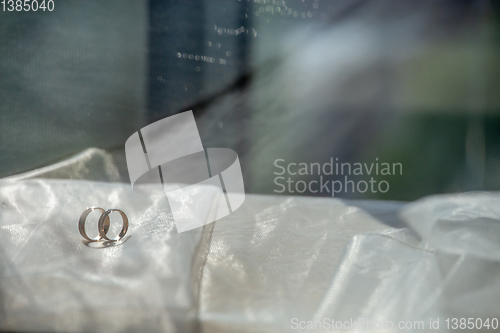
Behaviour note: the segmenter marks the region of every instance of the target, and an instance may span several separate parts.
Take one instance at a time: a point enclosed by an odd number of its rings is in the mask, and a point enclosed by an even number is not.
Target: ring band
[[[118,241],[122,239],[127,232],[128,228],[128,219],[126,215],[122,210],[118,209],[108,209],[107,211],[103,212],[103,213],[99,219],[98,227],[99,229],[99,235],[104,239],[110,241]],[[110,224],[108,215],[115,211],[120,213],[121,216],[123,221],[123,225],[121,230],[117,237],[112,239],[108,238],[107,236],[107,232],[109,229],[109,224]]]
[[[79,231],[83,238],[84,238],[90,241],[98,241],[105,237],[109,229],[110,224],[110,220],[108,216],[106,214],[106,216],[102,221],[102,226],[101,228],[101,224],[99,224],[99,235],[94,238],[90,238],[87,234],[85,230],[85,225],[87,217],[92,211],[97,210],[101,211],[104,215],[105,211],[103,208],[97,207],[88,207],[82,214],[79,220]],[[99,220],[99,223],[101,223],[101,220]]]

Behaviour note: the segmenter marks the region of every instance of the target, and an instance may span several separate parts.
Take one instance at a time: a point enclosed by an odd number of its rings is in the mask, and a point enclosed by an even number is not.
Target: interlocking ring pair
[[[127,232],[128,228],[128,219],[126,215],[122,210],[118,209],[109,209],[105,211],[103,208],[97,207],[88,207],[82,214],[79,221],[79,230],[82,237],[90,241],[98,241],[102,240],[111,241],[119,241],[124,237]],[[98,228],[99,234],[94,238],[90,238],[87,234],[85,230],[85,223],[88,215],[94,210],[98,210],[102,213],[99,219],[98,224]],[[121,216],[123,221],[123,225],[121,230],[117,237],[111,239],[107,237],[110,225],[110,221],[109,216],[112,212],[119,212]]]

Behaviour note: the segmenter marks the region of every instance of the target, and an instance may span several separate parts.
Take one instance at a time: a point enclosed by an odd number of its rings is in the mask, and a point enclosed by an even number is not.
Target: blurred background
[[[118,167],[121,181],[128,181],[123,144],[129,136],[149,123],[186,110],[193,110],[204,146],[233,148],[239,154],[247,193],[275,194],[275,159],[284,159],[286,163],[326,163],[332,158],[348,163],[402,163],[403,175],[374,176],[391,184],[387,193],[340,193],[342,197],[396,200],[413,200],[428,194],[500,189],[500,3],[486,0],[376,0],[210,0],[146,1],[124,0],[56,0],[53,12],[0,12],[0,177],[10,176],[55,163],[90,147],[102,148],[111,155]],[[295,180],[311,181],[319,177],[295,175]],[[332,195],[307,191],[299,195]],[[332,175],[328,180],[344,178]]]

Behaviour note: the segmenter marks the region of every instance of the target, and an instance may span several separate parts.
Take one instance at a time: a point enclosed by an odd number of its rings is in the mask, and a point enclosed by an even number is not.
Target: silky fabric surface
[[[0,319],[2,329],[26,331],[36,330],[53,331],[112,331],[137,330],[146,331],[171,330],[192,331],[196,307],[191,278],[196,249],[200,242],[202,229],[180,235],[176,232],[173,221],[165,211],[168,206],[165,196],[146,196],[134,193],[129,185],[70,180],[27,180],[14,182],[4,182],[0,189],[0,200],[2,207],[0,212],[1,274],[0,282],[2,306]],[[77,228],[78,218],[88,206],[122,209],[128,216],[130,223],[128,232],[122,242],[99,248],[100,243],[85,243]],[[89,215],[86,230],[91,237],[97,235],[97,215]],[[112,226],[120,226],[120,215],[111,218]]]
[[[366,202],[321,198],[248,195],[241,208],[217,222],[180,234],[176,232],[165,195],[161,193],[146,195],[133,192],[129,184],[91,180],[96,174],[100,177],[107,172],[90,168],[86,176],[90,180],[54,179],[14,179],[0,181],[0,329],[22,331],[124,332],[128,331],[203,332],[298,332],[292,326],[292,319],[318,322],[326,318],[341,320],[367,318],[373,321],[391,321],[424,320],[427,329],[429,318],[441,319],[441,331],[446,331],[443,320],[449,316],[491,318],[500,316],[497,306],[500,299],[500,254],[498,195],[484,193],[456,196],[436,196],[406,205],[388,202]],[[84,243],[78,232],[78,218],[85,208],[92,205],[123,209],[130,218],[129,232],[119,244]],[[91,151],[83,162],[77,158],[31,175],[38,176],[65,174],[72,168],[81,169],[103,159],[103,152]],[[393,228],[386,221],[396,225],[398,211],[409,228]],[[90,237],[98,233],[91,214],[87,228]],[[348,331],[379,331],[383,330],[352,327]],[[120,219],[112,215],[112,226],[119,226]],[[333,331],[323,327],[315,331]]]

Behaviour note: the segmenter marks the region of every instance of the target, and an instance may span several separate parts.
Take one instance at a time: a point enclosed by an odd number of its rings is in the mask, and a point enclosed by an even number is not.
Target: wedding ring
[[[118,241],[123,238],[126,233],[127,233],[128,227],[128,219],[126,215],[122,210],[118,209],[108,209],[107,211],[103,212],[103,213],[99,219],[98,225],[99,231],[99,235],[104,239],[110,241]],[[119,212],[121,216],[123,221],[123,225],[121,230],[117,237],[112,239],[108,238],[106,234],[109,228],[109,215],[113,212]]]
[[[97,210],[101,211],[101,213],[105,213],[105,209],[98,207],[89,207],[84,211],[80,217],[79,222],[79,231],[83,238],[84,238],[90,241],[98,241],[105,237],[109,229],[110,224],[110,220],[108,216],[106,214],[106,216],[102,221],[102,225],[103,226],[99,225],[99,235],[94,238],[90,238],[87,234],[85,230],[85,225],[87,217],[92,211]]]

